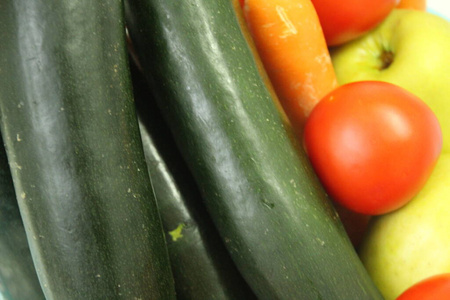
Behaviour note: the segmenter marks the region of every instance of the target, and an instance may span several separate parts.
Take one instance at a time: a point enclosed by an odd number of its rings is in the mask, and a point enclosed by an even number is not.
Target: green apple
[[[395,9],[380,25],[360,38],[351,42],[330,50],[332,60],[339,84],[362,80],[376,80],[385,81],[396,84],[415,94],[425,101],[435,113],[440,121],[444,139],[443,152],[450,152],[450,22],[442,17],[423,11],[399,9]]]
[[[393,300],[409,287],[420,280],[435,274],[450,272],[450,154],[444,153],[440,158],[432,174],[424,187],[414,199],[405,206],[391,213],[373,218],[371,223],[359,250],[360,258],[377,286],[386,300]]]

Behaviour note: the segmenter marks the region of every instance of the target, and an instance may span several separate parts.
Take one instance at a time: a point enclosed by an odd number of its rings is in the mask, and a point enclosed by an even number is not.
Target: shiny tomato
[[[397,0],[312,0],[322,26],[328,46],[333,46],[345,43],[360,36],[376,26],[388,15],[397,4]]]
[[[407,203],[424,185],[436,163],[442,149],[442,132],[436,116],[422,100],[400,87],[389,83],[376,81],[362,81],[343,85],[334,90],[321,100],[312,111],[306,123],[304,131],[304,144],[312,164],[317,174],[331,198],[343,206],[356,212],[369,215],[377,215],[392,211]]]
[[[450,299],[450,273],[446,273],[444,274],[438,274],[423,280],[415,284],[400,295],[396,300],[446,300]]]

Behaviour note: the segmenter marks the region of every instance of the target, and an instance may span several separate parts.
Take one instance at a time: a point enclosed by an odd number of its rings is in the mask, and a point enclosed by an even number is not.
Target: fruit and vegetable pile
[[[375,300],[450,299],[450,154],[450,104],[450,21],[426,11],[425,0],[366,0],[350,1],[314,0],[97,0],[5,0],[0,3],[0,126],[2,145],[0,149],[0,300],[200,299],[280,299]]]

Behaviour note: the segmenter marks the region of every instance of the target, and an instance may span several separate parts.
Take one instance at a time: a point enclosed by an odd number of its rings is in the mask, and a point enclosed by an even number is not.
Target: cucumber
[[[177,295],[177,299],[190,299],[194,300],[203,299],[228,299],[232,300],[241,299],[256,299],[234,265],[210,218],[203,205],[199,191],[173,140],[172,136],[155,103],[148,85],[143,76],[136,66],[132,64],[132,77],[145,155],[165,233]]]
[[[5,300],[43,300],[45,299],[34,267],[25,231],[16,198],[5,150],[3,146],[3,142],[0,137],[0,299]]]
[[[82,299],[175,299],[174,285],[161,222],[146,166],[133,99],[126,44],[122,1],[57,0],[52,1],[4,0],[0,5],[0,78],[0,127],[4,140],[15,189],[34,264],[46,298],[59,300]]]
[[[359,259],[330,201],[319,182],[304,152],[291,139],[290,129],[285,126],[275,98],[267,84],[246,32],[242,28],[242,16],[236,14],[238,1],[222,0],[164,0],[125,0],[125,7],[127,26],[137,55],[160,108],[179,148],[199,188],[207,208],[235,264],[259,299],[344,299],[383,299]]]

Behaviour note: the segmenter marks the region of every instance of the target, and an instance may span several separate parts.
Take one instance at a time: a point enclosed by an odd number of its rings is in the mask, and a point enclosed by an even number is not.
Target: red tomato
[[[446,273],[444,274],[434,275],[415,284],[400,295],[396,300],[446,300],[450,299],[450,273]]]
[[[305,125],[304,140],[306,150],[317,174],[331,198],[348,209],[367,215],[376,215],[395,210],[408,202],[424,185],[436,163],[442,148],[442,132],[436,116],[424,102],[413,94],[398,86],[389,83],[377,81],[361,81],[340,86],[321,100],[312,111]]]
[[[342,44],[360,36],[376,26],[386,17],[397,4],[397,0],[311,0],[315,7],[322,26],[327,43],[330,46]]]

